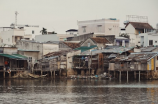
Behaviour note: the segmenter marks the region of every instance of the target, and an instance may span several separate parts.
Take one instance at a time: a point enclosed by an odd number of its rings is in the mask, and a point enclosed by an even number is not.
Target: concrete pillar
[[[134,79],[136,79],[136,71],[134,71]]]
[[[120,70],[119,80],[121,81],[121,72]]]

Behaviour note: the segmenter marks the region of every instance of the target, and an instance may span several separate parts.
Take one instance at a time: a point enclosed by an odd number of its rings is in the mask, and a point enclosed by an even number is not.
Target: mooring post
[[[147,72],[147,80],[148,78],[148,70]]]
[[[140,80],[140,70],[139,72],[139,82]]]
[[[121,70],[120,73],[119,79],[121,82]]]
[[[128,70],[127,72],[127,83],[128,81]]]
[[[134,71],[134,79],[136,79],[136,71]]]
[[[43,75],[42,69],[41,71],[41,75]]]

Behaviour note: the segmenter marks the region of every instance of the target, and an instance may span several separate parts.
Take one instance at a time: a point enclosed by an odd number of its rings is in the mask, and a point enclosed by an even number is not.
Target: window
[[[102,25],[98,25],[97,28],[98,28],[98,32],[101,32]]]
[[[149,40],[149,45],[153,45],[153,40]]]
[[[86,31],[86,26],[81,27],[83,28],[83,33],[87,32]]]
[[[90,47],[90,43],[88,43],[88,47]]]
[[[29,57],[29,62],[32,62],[32,57]]]
[[[154,42],[157,43],[157,41]]]
[[[34,34],[34,30],[32,30],[32,34]]]

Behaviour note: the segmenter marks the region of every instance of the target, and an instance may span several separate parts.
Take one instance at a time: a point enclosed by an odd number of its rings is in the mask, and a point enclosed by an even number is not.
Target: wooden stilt
[[[136,71],[134,71],[134,79],[136,79]]]
[[[128,70],[127,72],[127,83],[128,81]]]
[[[5,71],[3,71],[3,78],[5,78]]]
[[[55,77],[55,69],[54,71],[54,79]]]
[[[115,70],[114,72],[114,79],[115,77]]]
[[[51,79],[52,77],[52,71],[50,71],[51,73]]]
[[[147,80],[148,78],[148,70],[147,72]]]
[[[139,82],[140,80],[140,70],[139,72]]]
[[[121,70],[120,73],[119,79],[121,82]]]
[[[61,68],[59,73],[60,75],[61,78]]]

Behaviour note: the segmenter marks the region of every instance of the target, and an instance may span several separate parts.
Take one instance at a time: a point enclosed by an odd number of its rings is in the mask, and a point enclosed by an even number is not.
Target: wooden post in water
[[[139,72],[139,82],[140,80],[140,70]]]
[[[134,71],[134,79],[136,79],[136,71]]]
[[[128,81],[128,70],[127,72],[127,83]]]
[[[147,72],[147,80],[148,78],[148,70]]]
[[[120,73],[119,79],[121,82],[121,70]]]

